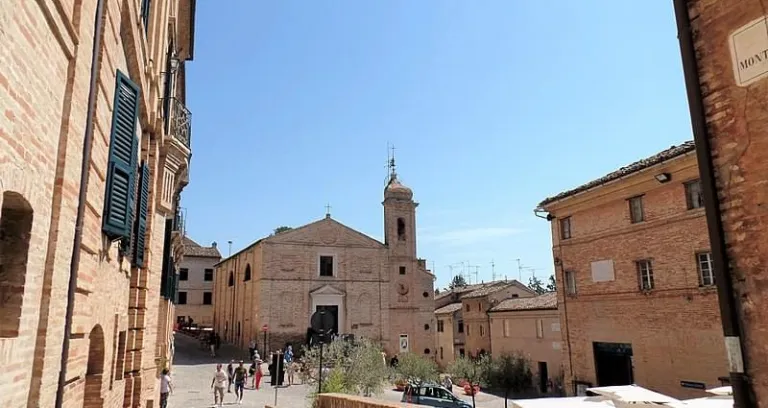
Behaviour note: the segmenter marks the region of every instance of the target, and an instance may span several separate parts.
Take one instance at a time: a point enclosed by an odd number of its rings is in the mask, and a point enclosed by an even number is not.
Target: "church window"
[[[229,277],[228,280],[228,286],[230,287],[234,286],[234,276],[233,271],[230,271]]]
[[[250,264],[247,264],[245,269],[244,276],[244,281],[250,281],[251,279],[251,269]]]
[[[333,256],[320,256],[319,268],[320,276],[326,277],[330,277],[334,276],[334,272],[333,268],[334,268]]]
[[[403,218],[398,218],[397,221],[397,230],[398,240],[400,241],[404,241],[406,240],[405,221]]]
[[[399,269],[399,274],[401,275],[405,275],[406,273],[406,267],[404,266],[400,266]]]

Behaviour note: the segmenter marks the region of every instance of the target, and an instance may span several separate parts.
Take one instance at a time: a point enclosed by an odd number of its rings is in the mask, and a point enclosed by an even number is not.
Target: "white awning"
[[[512,408],[612,408],[616,406],[611,401],[607,400],[603,397],[582,397],[542,398],[519,400],[510,400]]]
[[[615,402],[626,403],[630,403],[635,405],[639,404],[654,405],[679,402],[679,400],[636,385],[628,385],[624,386],[615,386],[588,388],[587,391],[609,398]],[[620,407],[625,404],[615,404]]]

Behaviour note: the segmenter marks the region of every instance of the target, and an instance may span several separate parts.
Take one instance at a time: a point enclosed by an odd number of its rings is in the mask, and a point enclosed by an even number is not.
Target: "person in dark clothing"
[[[397,368],[399,361],[396,355],[395,356],[394,355],[390,361],[390,366],[393,368]]]
[[[234,364],[234,360],[231,360],[227,367],[227,371],[229,378],[228,389],[227,393],[231,393],[231,389],[234,379],[234,369],[235,371]]]

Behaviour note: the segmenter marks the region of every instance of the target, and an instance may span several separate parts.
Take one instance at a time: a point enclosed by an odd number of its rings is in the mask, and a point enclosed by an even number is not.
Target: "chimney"
[[[213,248],[217,248],[217,242],[215,241],[214,242],[213,241],[211,245],[212,247]]]

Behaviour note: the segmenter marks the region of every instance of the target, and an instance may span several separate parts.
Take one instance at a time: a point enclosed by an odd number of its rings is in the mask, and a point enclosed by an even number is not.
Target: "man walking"
[[[173,387],[171,378],[169,374],[169,371],[166,367],[162,372],[160,379],[161,382],[160,387],[160,400],[159,402],[160,408],[167,408],[167,402],[169,394],[172,393]]]
[[[235,392],[238,403],[240,406],[242,403],[243,395],[245,383],[247,379],[248,374],[248,370],[244,367],[242,359],[237,367],[234,371],[234,376]]]
[[[229,378],[228,384],[228,388],[227,392],[231,394],[231,388],[234,378],[234,360],[231,360],[227,367],[228,378]]]
[[[211,387],[214,391],[214,405],[219,407],[223,407],[224,389],[226,388],[229,381],[229,377],[223,369],[222,364],[218,363],[216,369],[216,371],[213,377]]]

